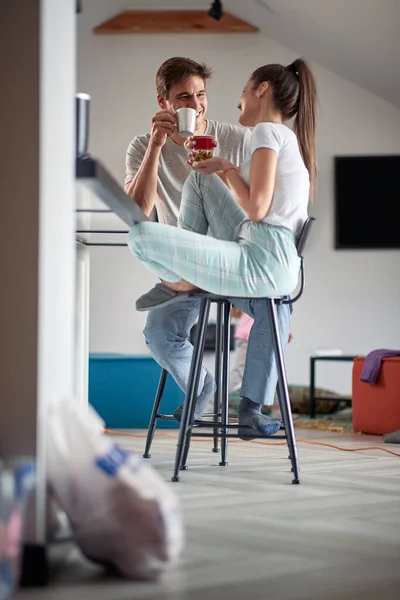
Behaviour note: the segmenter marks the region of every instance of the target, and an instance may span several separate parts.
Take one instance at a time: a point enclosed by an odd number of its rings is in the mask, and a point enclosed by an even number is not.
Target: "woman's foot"
[[[261,405],[246,398],[242,398],[239,405],[238,412],[238,419],[239,425],[238,434],[241,439],[246,440],[250,440],[259,435],[272,436],[279,431],[281,424],[280,420],[265,416],[261,412]]]
[[[176,282],[167,282],[163,281],[157,284],[148,292],[137,299],[136,304],[136,310],[141,311],[147,311],[166,306],[170,304],[188,297],[190,293],[199,289],[191,284],[183,280]]]
[[[162,281],[161,284],[173,291],[177,293],[185,292],[189,292],[197,290],[199,290],[200,289],[184,280],[181,280],[177,282],[172,282]]]
[[[189,292],[177,292],[173,290],[161,283],[158,283],[148,292],[140,297],[136,300],[136,310],[141,311],[147,311],[163,307],[175,302],[176,302],[189,296]]]

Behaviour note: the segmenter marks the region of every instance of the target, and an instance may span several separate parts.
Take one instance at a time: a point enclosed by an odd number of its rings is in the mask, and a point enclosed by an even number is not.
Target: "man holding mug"
[[[242,164],[245,149],[250,139],[249,132],[241,127],[219,122],[206,120],[207,105],[206,81],[211,77],[211,70],[207,65],[198,63],[186,58],[176,57],[165,61],[158,71],[156,77],[157,100],[161,110],[155,114],[152,120],[151,133],[136,137],[129,145],[126,157],[126,168],[125,191],[142,209],[149,216],[155,206],[159,222],[176,225],[179,212],[183,183],[190,172],[190,168],[187,164],[187,152],[184,146],[186,137],[180,136],[177,127],[176,111],[182,108],[190,108],[196,112],[194,135],[213,135],[218,146],[218,153],[237,165]]]
[[[135,137],[127,148],[125,191],[142,209],[148,217],[155,208],[159,222],[177,226],[183,184],[190,172],[187,150],[184,145],[186,137],[179,135],[176,112],[181,108],[190,108],[196,111],[195,120],[195,136],[214,136],[218,155],[222,156],[238,167],[243,163],[244,155],[249,151],[250,131],[238,126],[206,119],[208,105],[206,82],[211,76],[211,70],[207,65],[198,63],[188,58],[174,57],[164,62],[158,70],[156,77],[157,100],[161,110],[155,114],[152,120],[151,133]],[[144,332],[146,343],[158,364],[169,372],[182,390],[186,391],[193,349],[189,339],[190,332],[199,315],[200,301],[189,297],[160,308],[150,310]],[[260,374],[260,382],[250,381],[240,395],[250,398],[259,396],[262,389],[265,397],[259,404],[272,404],[277,380],[271,334],[266,309],[262,353],[265,357],[265,372]],[[199,420],[215,391],[215,381],[204,365],[200,373],[199,390],[194,417]],[[283,345],[288,338],[290,323],[290,305],[278,305],[278,318]],[[253,316],[252,304],[261,300],[234,302],[238,307]],[[173,414],[179,422],[182,410],[182,404]]]

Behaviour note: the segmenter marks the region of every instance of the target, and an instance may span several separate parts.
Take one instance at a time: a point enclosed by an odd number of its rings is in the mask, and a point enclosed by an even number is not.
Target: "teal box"
[[[107,428],[135,429],[148,427],[161,371],[160,367],[150,355],[90,354],[89,359],[89,402],[103,419]],[[183,403],[184,395],[171,376],[168,376],[161,404],[161,413],[166,414],[172,414],[179,404]],[[178,422],[158,420],[157,427],[174,428],[179,427]]]

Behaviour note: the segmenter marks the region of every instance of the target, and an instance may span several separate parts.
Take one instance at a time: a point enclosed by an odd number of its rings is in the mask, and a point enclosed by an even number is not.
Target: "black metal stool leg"
[[[150,450],[154,436],[156,425],[157,418],[159,413],[160,406],[163,394],[168,373],[168,370],[162,369],[155,399],[153,406],[146,442],[145,451],[142,458],[151,458]]]
[[[230,354],[230,315],[231,305],[229,301],[225,301],[223,306],[224,312],[223,317],[223,349],[222,372],[222,383],[221,406],[221,423],[223,426],[221,432],[221,460],[218,466],[227,466],[227,455],[228,437],[227,439],[228,430],[226,426],[228,425],[228,409],[229,395],[228,384],[229,380]]]
[[[184,443],[184,449],[180,467],[180,470],[188,470],[187,462],[190,449],[191,441],[191,431],[194,420],[194,415],[196,404],[197,392],[198,386],[198,382],[194,393],[194,400],[191,404],[190,414],[188,424],[189,422],[189,428],[188,428]],[[203,359],[203,353],[198,358],[196,368],[193,374],[193,380],[199,381],[201,366]],[[189,387],[188,392],[189,394]]]
[[[202,299],[200,310],[198,325],[198,334],[193,353],[189,376],[188,386],[184,403],[179,434],[177,449],[175,459],[174,473],[172,479],[173,482],[179,482],[179,471],[181,466],[185,466],[183,460],[186,445],[189,440],[194,415],[201,364],[204,348],[205,336],[211,302],[210,298],[207,297]]]
[[[296,485],[300,483],[296,442],[295,437],[287,383],[287,379],[283,351],[279,331],[277,313],[274,299],[267,299],[267,307],[273,339],[276,362],[278,374],[278,397],[284,425],[292,467],[292,471],[294,476],[292,483]]]
[[[192,426],[195,420],[194,416],[195,414],[196,402],[199,378],[203,361],[205,340],[206,332],[209,316],[209,310],[205,316],[204,335],[204,339],[197,358],[196,367],[193,376],[193,381],[197,381],[195,389],[194,396],[195,400],[192,402],[189,421],[190,427],[186,436],[185,443],[184,451],[180,468],[180,470],[188,470],[187,461],[189,452],[192,438],[191,434]],[[197,337],[195,344],[198,345],[199,341],[199,337]],[[199,317],[199,329],[200,327],[200,315]],[[192,380],[189,376],[189,381]],[[211,307],[211,300],[210,305]]]
[[[214,398],[214,421],[218,421],[218,416],[220,412],[222,404],[222,381],[221,360],[223,349],[223,308],[222,303],[218,302],[217,305],[216,334],[215,363],[215,377],[217,388]],[[219,447],[218,428],[214,428],[214,445],[212,451],[215,452],[219,452]]]

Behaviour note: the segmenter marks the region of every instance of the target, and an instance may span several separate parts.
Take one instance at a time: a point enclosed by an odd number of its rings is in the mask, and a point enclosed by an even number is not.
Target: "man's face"
[[[191,76],[186,80],[171,87],[168,98],[158,95],[158,101],[161,108],[172,108],[176,110],[183,107],[196,109],[196,131],[199,130],[204,121],[208,104],[205,84],[202,78],[198,76]]]

